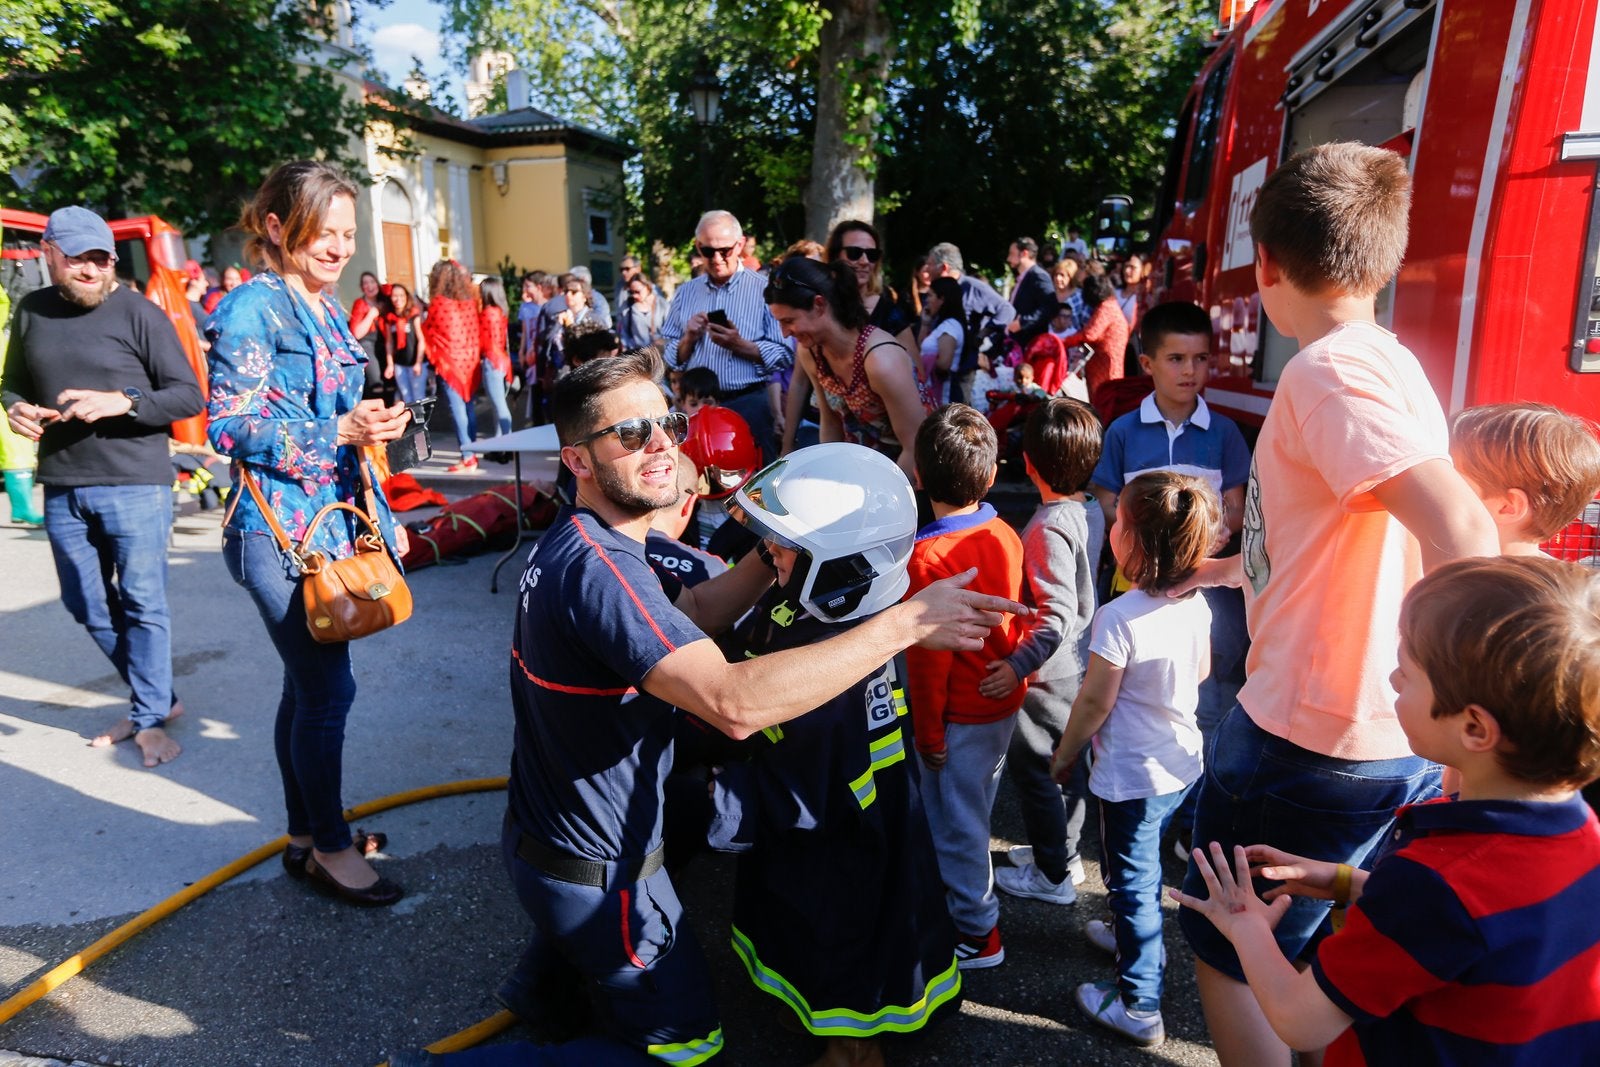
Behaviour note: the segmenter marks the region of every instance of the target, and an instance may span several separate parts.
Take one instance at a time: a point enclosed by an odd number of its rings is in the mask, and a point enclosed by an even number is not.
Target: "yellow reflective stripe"
[[[876,800],[875,773],[905,759],[903,732],[897,725],[895,729],[869,744],[869,754],[872,758],[869,768],[860,776],[850,782],[850,787],[860,806],[865,810]]]
[[[804,997],[784,978],[761,962],[747,936],[736,927],[732,927],[732,944],[757,987],[786,1003],[811,1033],[824,1036],[865,1037],[887,1032],[913,1032],[923,1027],[933,1013],[956,996],[961,991],[961,976],[953,955],[949,967],[926,984],[921,997],[910,1006],[887,1006],[870,1015],[848,1009],[813,1010]]]
[[[876,800],[876,788],[872,768],[870,767],[862,775],[850,782],[850,787],[860,806],[864,809]]]
[[[669,1044],[648,1044],[645,1051],[651,1056],[681,1067],[692,1067],[705,1062],[720,1052],[723,1045],[723,1031],[719,1028],[706,1037],[683,1043]]]
[[[774,726],[761,729],[762,734],[766,736],[768,740],[775,744],[783,740],[784,734],[780,726]]]
[[[892,691],[894,706],[897,716],[903,716],[908,714],[908,707],[905,696],[904,689],[900,687],[896,687]]]

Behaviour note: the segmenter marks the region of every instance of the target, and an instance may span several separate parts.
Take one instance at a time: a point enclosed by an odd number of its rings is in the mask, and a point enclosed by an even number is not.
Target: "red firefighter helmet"
[[[681,446],[681,454],[693,462],[699,474],[696,493],[712,500],[727,497],[739,489],[761,466],[761,452],[745,420],[734,411],[719,405],[700,408],[690,419],[688,436]]]

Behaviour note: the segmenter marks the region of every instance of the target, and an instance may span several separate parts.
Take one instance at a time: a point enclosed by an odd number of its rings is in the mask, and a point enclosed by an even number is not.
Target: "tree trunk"
[[[832,14],[820,31],[816,127],[810,180],[806,200],[808,237],[823,242],[837,221],[853,218],[871,221],[874,214],[874,192],[876,129],[885,94],[887,74],[894,42],[878,0],[827,0],[824,7]],[[852,91],[856,99],[869,101],[868,106],[852,105]]]

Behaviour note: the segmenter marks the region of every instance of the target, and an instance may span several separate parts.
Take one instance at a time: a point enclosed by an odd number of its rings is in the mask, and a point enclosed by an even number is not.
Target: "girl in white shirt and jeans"
[[[1223,520],[1220,500],[1205,480],[1171,471],[1155,471],[1136,476],[1122,490],[1109,544],[1124,574],[1137,587],[1098,609],[1092,624],[1087,671],[1053,762],[1052,774],[1064,781],[1083,745],[1093,737],[1089,789],[1101,802],[1101,836],[1117,952],[1117,983],[1085,983],[1077,989],[1077,1003],[1090,1018],[1144,1046],[1165,1040],[1160,1008],[1164,962],[1161,909],[1161,842],[1174,812],[1202,771],[1202,740],[1196,717],[1199,685],[1209,669],[1211,613],[1203,596],[1168,597],[1165,591],[1189,578],[1214,547]]]

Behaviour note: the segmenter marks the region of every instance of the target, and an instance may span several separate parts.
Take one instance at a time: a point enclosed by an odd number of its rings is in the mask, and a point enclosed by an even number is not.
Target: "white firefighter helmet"
[[[845,622],[876,613],[901,600],[908,587],[907,565],[915,538],[917,510],[912,488],[901,469],[883,454],[858,444],[828,443],[802,448],[760,470],[728,501],[728,513],[762,538],[803,554],[796,571],[804,576],[799,597],[801,607],[823,622]]]

